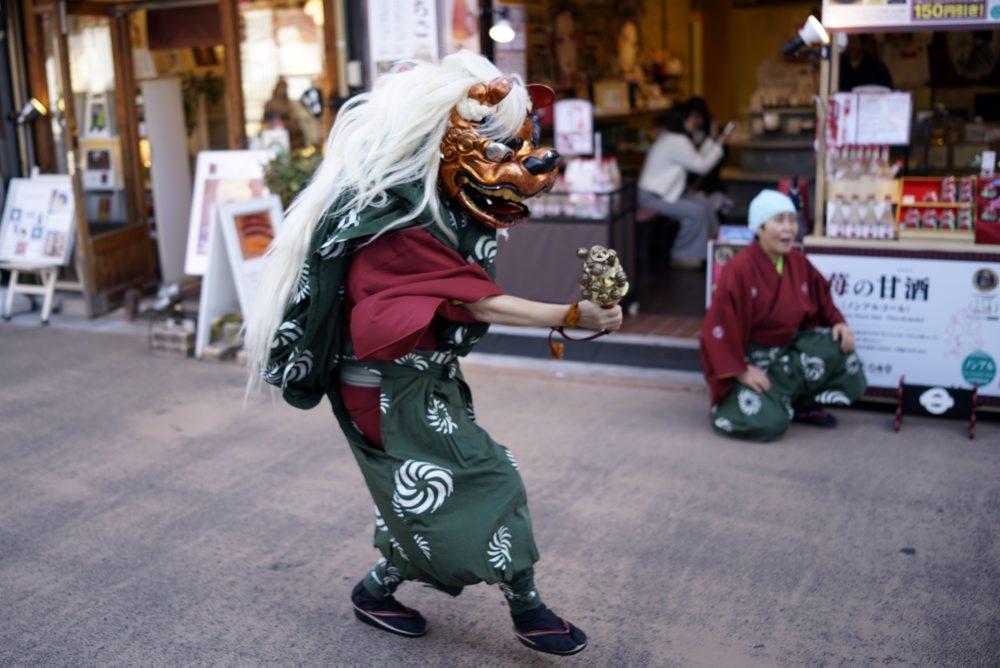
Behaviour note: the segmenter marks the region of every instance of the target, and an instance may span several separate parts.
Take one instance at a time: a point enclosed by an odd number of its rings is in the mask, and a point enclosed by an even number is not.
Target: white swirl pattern
[[[723,417],[719,417],[714,421],[714,425],[719,429],[726,432],[732,432],[733,428],[731,421]]]
[[[409,561],[409,558],[404,550],[395,538],[391,538],[390,543],[394,551],[399,554],[400,557],[406,561]]]
[[[283,382],[286,386],[289,383],[296,382],[304,378],[311,372],[314,361],[312,352],[307,350],[298,356],[294,363],[290,362],[285,369],[283,376]]]
[[[293,303],[298,304],[305,300],[310,295],[309,278],[309,271],[310,269],[308,260],[304,265],[299,276],[295,296],[294,294]]]
[[[414,541],[417,545],[421,552],[428,561],[432,560],[431,559],[431,549],[429,543],[426,538],[425,538],[419,534],[414,534],[413,537]]]
[[[337,258],[343,255],[347,245],[347,241],[339,241],[336,234],[330,237],[318,250],[320,258],[324,261]]]
[[[738,408],[743,415],[752,416],[757,414],[760,410],[762,406],[762,400],[759,394],[747,388],[743,388],[738,393],[737,398]]]
[[[847,371],[849,375],[857,375],[861,369],[861,362],[856,353],[852,352],[848,356],[845,362]]]
[[[822,358],[815,356],[810,356],[803,352],[800,356],[800,363],[803,369],[804,374],[807,379],[814,382],[822,378],[825,372],[825,364]]]
[[[487,550],[487,554],[490,562],[496,570],[503,571],[510,563],[512,559],[510,554],[511,546],[511,535],[506,526],[501,526],[494,534],[489,543]]]
[[[413,460],[407,460],[395,473],[395,489],[393,497],[394,508],[398,507],[400,516],[402,512],[418,515],[427,512],[434,513],[454,491],[453,475],[450,470],[430,463]]]
[[[815,395],[815,402],[826,405],[841,405],[846,406],[851,404],[850,399],[844,392],[836,390],[828,390]]]
[[[476,243],[474,250],[476,258],[480,261],[493,261],[497,252],[497,242],[488,236],[483,235]]]
[[[438,398],[432,396],[431,403],[428,405],[426,417],[429,425],[439,433],[444,434],[451,434],[455,432],[457,428],[457,424],[452,418],[445,404]]]
[[[376,505],[374,508],[375,516],[375,525],[377,530],[381,532],[387,532],[388,530],[385,521]]]
[[[404,366],[412,366],[419,370],[423,371],[428,369],[429,365],[427,360],[412,353],[408,353],[408,354],[394,360],[395,363]]]
[[[282,323],[276,332],[275,337],[271,345],[272,349],[277,347],[290,345],[300,338],[304,332],[300,324],[294,320],[290,320]]]
[[[504,447],[505,454],[508,459],[515,470],[519,470],[518,464],[512,452],[508,448]]]

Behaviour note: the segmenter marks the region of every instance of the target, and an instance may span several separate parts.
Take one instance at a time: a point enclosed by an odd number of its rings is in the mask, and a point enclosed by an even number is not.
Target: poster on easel
[[[217,202],[242,201],[263,197],[269,193],[264,181],[264,168],[274,154],[264,150],[245,150],[241,151],[203,151],[198,154],[188,229],[184,272],[190,275],[204,275],[208,265],[209,237]]]
[[[195,356],[201,359],[205,347],[211,342],[211,324],[220,317],[235,313],[245,313],[253,302],[258,275],[262,267],[264,254],[280,227],[283,217],[282,204],[277,195],[251,200],[216,204],[209,236],[208,264],[202,280],[195,348]]]
[[[64,265],[69,262],[75,233],[75,205],[71,178],[67,175],[47,175],[31,179],[15,178],[10,181],[0,226],[0,261],[15,263]]]

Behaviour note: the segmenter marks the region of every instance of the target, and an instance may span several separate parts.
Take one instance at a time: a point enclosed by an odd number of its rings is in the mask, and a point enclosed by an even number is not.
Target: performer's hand
[[[604,330],[611,332],[618,330],[622,324],[622,310],[620,306],[616,305],[609,308],[604,308],[592,302],[582,299],[579,303],[579,319],[576,325],[581,328],[599,331]]]
[[[840,323],[833,326],[832,331],[832,337],[834,341],[840,341],[842,351],[848,353],[855,350],[855,337],[853,333],[845,323]]]
[[[754,365],[748,365],[747,369],[736,376],[736,380],[743,384],[760,393],[768,391],[771,386],[770,380],[762,369]]]

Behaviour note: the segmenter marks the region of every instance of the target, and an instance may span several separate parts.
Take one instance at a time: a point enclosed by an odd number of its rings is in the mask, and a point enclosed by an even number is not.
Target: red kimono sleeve
[[[358,359],[391,360],[417,349],[435,349],[434,324],[436,318],[463,323],[477,322],[468,310],[460,306],[490,296],[501,295],[502,291],[479,264],[466,262],[458,253],[437,240],[424,228],[411,228],[385,235],[356,251],[348,271],[346,297],[350,336]]]
[[[816,316],[822,326],[832,326],[846,321],[843,315],[834,304],[829,281],[807,260],[810,287],[810,291],[816,301],[817,310]]]
[[[737,263],[726,266],[721,275],[710,306],[706,314],[700,336],[700,353],[703,370],[710,389],[712,405],[717,404],[730,390],[732,383],[731,377],[743,372],[747,367],[744,356],[752,322],[749,296],[741,286],[745,286],[748,281],[740,281],[739,275],[744,263]]]

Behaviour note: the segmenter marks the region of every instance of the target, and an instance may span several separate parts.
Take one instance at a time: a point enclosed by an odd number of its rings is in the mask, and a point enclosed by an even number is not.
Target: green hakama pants
[[[500,584],[513,608],[518,597],[531,608],[541,603],[533,587],[532,566],[539,557],[533,536],[526,491],[514,456],[476,423],[471,394],[455,359],[440,353],[415,352],[394,362],[349,364],[364,367],[376,376],[380,390],[381,438],[385,450],[373,448],[347,418],[345,431],[376,508],[374,543],[384,558],[372,572],[375,583],[384,585],[376,594],[390,593],[398,581],[418,580],[456,596],[465,585],[480,583]]]
[[[736,381],[728,394],[710,412],[710,420],[714,430],[723,435],[744,440],[765,442],[777,439],[784,433],[796,412],[806,411],[819,406],[847,406],[862,396],[867,386],[862,363],[855,352],[842,353],[839,341],[833,341],[830,328],[801,330],[787,347],[764,347],[751,344],[747,346],[746,361],[759,367],[766,372],[771,384],[769,391],[760,393]]]

